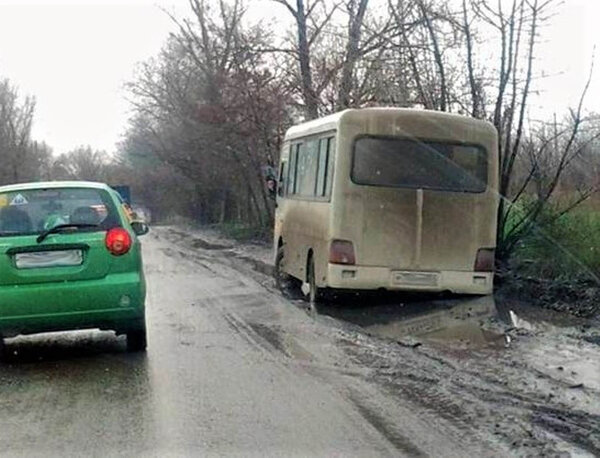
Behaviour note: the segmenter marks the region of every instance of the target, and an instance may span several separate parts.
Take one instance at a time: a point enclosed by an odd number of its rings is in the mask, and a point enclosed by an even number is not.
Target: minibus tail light
[[[353,245],[351,241],[341,240],[332,240],[330,247],[329,263],[335,264],[354,265],[356,262],[354,250]]]
[[[495,248],[482,248],[478,250],[476,258],[474,267],[474,271],[479,272],[493,272],[495,265]]]
[[[120,256],[126,254],[130,249],[132,244],[132,240],[130,235],[128,231],[123,228],[117,227],[109,230],[106,235],[105,239],[105,243],[106,247],[111,254],[115,256]]]

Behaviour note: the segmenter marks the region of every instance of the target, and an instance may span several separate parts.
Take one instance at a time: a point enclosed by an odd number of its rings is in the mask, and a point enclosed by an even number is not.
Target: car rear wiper
[[[89,224],[68,223],[64,224],[60,224],[53,227],[43,232],[38,236],[36,240],[38,244],[47,238],[50,234],[59,232],[64,229],[73,228],[90,228],[99,227],[99,224]]]

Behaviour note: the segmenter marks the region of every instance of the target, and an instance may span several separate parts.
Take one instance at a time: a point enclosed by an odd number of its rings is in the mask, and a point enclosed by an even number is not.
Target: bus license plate
[[[392,283],[396,286],[437,286],[439,281],[439,274],[435,272],[420,272],[394,271],[392,274]]]

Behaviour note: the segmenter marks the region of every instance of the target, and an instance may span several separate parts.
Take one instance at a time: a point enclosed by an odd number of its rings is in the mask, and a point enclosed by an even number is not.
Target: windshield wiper
[[[64,229],[73,228],[89,228],[100,227],[96,224],[87,224],[69,223],[64,224],[60,224],[53,227],[43,232],[38,236],[36,240],[38,244],[47,238],[50,234],[59,232]]]

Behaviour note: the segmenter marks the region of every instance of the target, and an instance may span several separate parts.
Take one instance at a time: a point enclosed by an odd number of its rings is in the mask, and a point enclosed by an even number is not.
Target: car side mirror
[[[141,236],[147,234],[149,231],[149,227],[145,222],[139,221],[133,221],[131,224],[132,228],[136,235]]]

